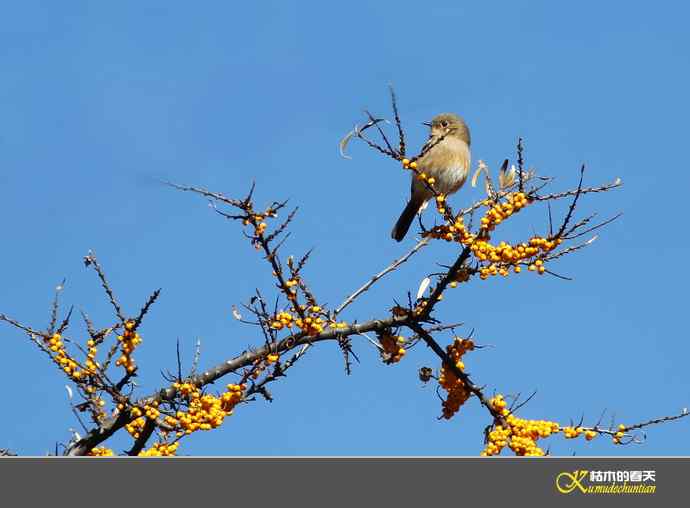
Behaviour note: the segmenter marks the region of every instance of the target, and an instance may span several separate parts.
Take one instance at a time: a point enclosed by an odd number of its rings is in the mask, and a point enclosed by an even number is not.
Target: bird
[[[430,178],[434,178],[434,189],[447,196],[454,193],[460,189],[466,181],[470,168],[471,155],[470,150],[470,134],[469,129],[462,117],[453,113],[443,113],[434,117],[431,121],[422,123],[430,128],[429,137],[422,149],[423,155],[416,161],[419,172],[423,172]],[[402,241],[416,215],[434,194],[412,173],[411,194],[408,202],[391,232],[391,237],[398,242]]]

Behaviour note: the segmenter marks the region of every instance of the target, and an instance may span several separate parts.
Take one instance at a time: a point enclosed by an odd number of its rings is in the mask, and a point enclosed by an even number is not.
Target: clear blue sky
[[[690,254],[685,196],[690,180],[687,163],[690,74],[686,6],[680,2],[558,2],[207,2],[193,8],[186,2],[4,2],[0,19],[0,220],[3,242],[0,270],[0,311],[37,327],[46,326],[53,287],[66,276],[65,303],[80,305],[102,326],[113,319],[94,273],[84,268],[81,256],[94,249],[126,309],[133,314],[156,287],[164,291],[141,330],[144,342],[138,353],[145,393],[161,385],[160,370],[174,366],[175,341],[179,338],[188,362],[196,339],[202,339],[202,366],[225,359],[262,340],[255,331],[232,320],[231,306],[247,300],[256,287],[271,293],[270,273],[236,226],[214,215],[203,200],[155,184],[155,177],[203,186],[237,197],[256,179],[258,201],[288,198],[301,207],[284,252],[297,255],[316,247],[305,276],[322,302],[335,306],[352,290],[412,245],[412,237],[397,245],[387,236],[408,192],[408,177],[396,164],[354,143],[350,161],[338,157],[337,140],[361,118],[361,108],[388,115],[387,85],[394,82],[413,146],[419,147],[426,133],[419,123],[446,109],[463,114],[472,129],[474,157],[492,165],[513,154],[517,136],[525,137],[528,164],[557,179],[556,189],[575,184],[580,163],[588,163],[587,183],[624,179],[623,190],[584,199],[580,212],[625,213],[591,248],[558,264],[558,272],[576,277],[572,282],[530,275],[473,283],[448,293],[438,317],[465,322],[489,348],[469,355],[465,363],[478,382],[503,393],[539,391],[523,413],[526,417],[593,422],[604,408],[626,424],[676,412],[689,405],[686,256]],[[433,354],[419,346],[398,365],[385,367],[364,339],[354,341],[361,363],[346,377],[340,351],[331,343],[321,344],[288,378],[272,386],[275,402],[243,406],[216,432],[194,434],[179,450],[184,454],[318,455],[327,454],[479,454],[487,414],[472,400],[451,422],[436,420],[441,408],[432,384],[422,388],[416,374],[420,365],[439,366]],[[20,333],[3,324],[3,416],[0,420],[0,445],[27,454],[43,454],[77,427],[66,403],[65,380]],[[363,320],[381,315],[439,263],[451,263],[457,250],[446,244],[433,246],[371,292],[344,317]],[[615,447],[605,438],[589,443],[550,439],[552,454],[690,454],[689,420],[651,429],[644,446]],[[527,221],[505,227],[507,238],[544,229],[545,214],[535,211]],[[480,195],[476,189],[464,189],[451,200],[463,204]]]

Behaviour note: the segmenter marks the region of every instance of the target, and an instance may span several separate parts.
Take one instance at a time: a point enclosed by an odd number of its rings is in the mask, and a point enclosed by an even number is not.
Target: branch
[[[495,420],[505,427],[508,426],[501,414],[491,405],[489,400],[484,395],[481,389],[473,383],[469,376],[465,372],[458,368],[446,352],[420,324],[413,321],[406,325],[421,337],[426,343],[443,362],[463,383],[467,389],[475,395],[491,414]]]
[[[397,99],[392,84],[389,88],[391,97],[391,102],[394,115],[394,118],[398,132],[399,138],[399,153],[401,157],[404,157],[406,152],[405,135],[402,126],[397,105]]]
[[[252,351],[246,351],[241,355],[217,365],[192,378],[188,381],[200,387],[210,384],[222,377],[241,368],[251,366],[256,361],[265,357],[270,353],[281,353],[307,344],[329,340],[337,340],[341,337],[360,334],[372,331],[380,331],[392,327],[400,326],[408,322],[406,317],[391,317],[383,320],[373,320],[360,324],[354,324],[341,328],[326,331],[316,336],[311,337],[303,333],[292,335],[274,344],[265,345]],[[74,443],[67,451],[67,455],[72,456],[85,455],[93,448],[110,437],[116,432],[136,418],[124,410],[116,418],[103,422],[99,428],[92,430],[80,440]],[[141,399],[135,406],[142,406],[149,405],[155,402],[164,402],[174,400],[178,390],[170,386]]]
[[[538,195],[533,195],[532,198],[537,201],[546,201],[559,199],[580,194],[603,192],[622,186],[622,180],[618,177],[614,182],[597,187],[583,188],[579,190],[571,190],[542,196]]]
[[[471,253],[471,248],[466,246],[446,274],[437,285],[429,298],[428,302],[418,317],[418,321],[423,321],[427,319],[431,313],[435,305],[440,299],[442,294],[450,282],[455,279],[465,262],[469,257]]]
[[[368,281],[348,297],[346,299],[334,312],[334,316],[336,316],[352,303],[353,303],[355,299],[365,292],[379,280],[389,273],[395,270],[404,263],[417,252],[427,245],[428,245],[429,239],[425,238],[419,242],[409,251],[404,255],[396,260],[383,270],[374,276]]]
[[[103,271],[94,254],[90,251],[84,258],[84,262],[87,267],[93,265],[101,281],[102,286],[108,296],[111,303],[115,310],[117,316],[123,324],[126,320],[124,314],[119,304],[115,298],[114,294],[107,280]]]
[[[154,431],[156,426],[155,420],[149,419],[147,418],[146,422],[143,428],[140,432],[139,437],[135,441],[131,449],[127,453],[127,455],[132,456],[138,456],[139,454],[144,448],[147,442],[150,438]]]

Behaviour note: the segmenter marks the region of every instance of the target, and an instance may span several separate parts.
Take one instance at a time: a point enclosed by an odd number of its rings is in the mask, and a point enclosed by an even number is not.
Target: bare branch
[[[394,89],[392,85],[390,85],[389,88],[391,99],[392,108],[393,110],[395,123],[398,131],[399,141],[399,153],[400,157],[404,157],[406,151],[405,136],[404,132],[400,118],[397,104],[397,100]]]
[[[417,252],[428,244],[430,239],[424,238],[419,242],[409,251],[404,255],[396,260],[383,270],[374,276],[368,281],[348,297],[346,299],[334,312],[334,316],[336,316],[352,303],[363,293],[365,292],[379,280],[398,268]]]
[[[90,251],[84,258],[84,262],[87,267],[92,265],[100,278],[102,286],[109,298],[111,304],[115,310],[117,316],[123,324],[126,320],[124,314],[119,304],[115,298],[114,294],[106,278],[103,270],[93,252]]]
[[[617,178],[614,182],[598,187],[582,188],[579,192],[576,190],[571,190],[542,196],[538,195],[532,195],[532,198],[537,201],[551,201],[577,195],[579,193],[580,195],[584,194],[601,192],[605,192],[622,186],[622,182],[620,178]]]

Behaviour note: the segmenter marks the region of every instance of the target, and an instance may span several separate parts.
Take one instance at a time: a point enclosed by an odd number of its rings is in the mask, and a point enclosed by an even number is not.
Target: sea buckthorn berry
[[[114,456],[114,454],[113,450],[105,447],[94,447],[89,451],[87,455],[97,457],[101,457]]]
[[[457,377],[452,369],[447,368],[444,362],[441,367],[438,381],[440,386],[448,392],[448,397],[442,402],[442,417],[449,420],[460,408],[469,397],[471,393],[465,385],[463,381]],[[455,367],[460,370],[464,370],[464,362],[462,362],[462,357],[466,351],[470,351],[474,349],[474,343],[469,339],[463,339],[457,336],[451,345],[447,346],[447,350],[449,357],[455,362]]]

